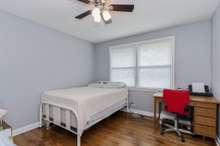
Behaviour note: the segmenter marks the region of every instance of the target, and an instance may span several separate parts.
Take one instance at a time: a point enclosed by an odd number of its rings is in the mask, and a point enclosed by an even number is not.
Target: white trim
[[[134,113],[139,114],[144,116],[153,117],[154,113],[153,115],[153,112],[150,112],[136,109],[132,108],[130,108],[129,111],[129,113]]]
[[[15,136],[19,135],[32,130],[40,127],[40,122],[35,122],[37,123],[30,124],[26,126],[13,130],[13,131],[12,135]]]
[[[110,48],[110,49],[114,48],[127,47],[125,46],[138,45],[144,43],[152,43],[153,42],[162,40],[167,39],[171,39],[175,40],[175,36],[173,35],[170,36],[158,38],[155,38],[142,41],[139,41],[131,43],[126,43],[118,45],[114,45],[108,48]]]
[[[177,37],[173,36],[169,38],[172,39],[173,42],[172,46],[173,44],[172,49],[172,63],[171,70],[172,68],[171,73],[171,88],[174,88],[175,90],[175,59],[176,53],[175,55],[176,45],[176,38]]]
[[[150,93],[154,93],[154,94],[158,92],[162,92],[164,90],[161,88],[151,88],[137,87],[128,87],[129,91],[142,91]]]
[[[35,122],[37,123],[30,124],[26,126],[13,130],[13,131],[12,135],[15,136],[19,135],[32,130],[40,127],[41,125],[41,123],[39,122]],[[153,113],[151,112],[141,110],[133,109],[129,109],[129,111],[125,110],[122,110],[126,112],[139,114],[144,116],[153,117]],[[218,143],[220,142],[219,138],[216,138],[216,144],[218,141]]]
[[[109,67],[109,78],[108,76],[110,82],[112,79],[112,70],[111,63],[112,59],[111,61],[112,55],[111,48],[109,48],[108,51],[109,61],[109,65],[108,63]]]
[[[220,146],[220,139],[217,135],[215,142],[216,142],[216,146]]]
[[[134,45],[135,49],[135,85],[133,86],[137,87],[138,84],[139,86],[139,75],[138,62],[138,49],[139,49],[137,45],[137,44]]]

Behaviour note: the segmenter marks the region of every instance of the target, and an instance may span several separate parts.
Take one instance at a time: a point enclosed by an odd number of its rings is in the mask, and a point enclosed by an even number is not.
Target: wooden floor
[[[82,139],[82,146],[215,146],[214,141],[208,140],[205,141],[198,137],[194,138],[187,137],[186,142],[182,143],[180,139],[174,134],[166,134],[163,136],[160,135],[159,129],[154,129],[152,120],[145,117],[140,117],[138,118],[131,115],[133,114],[128,114],[123,112],[119,112],[99,123],[88,130],[83,134]],[[49,131],[44,128],[40,128],[36,129],[24,134],[15,137],[15,143],[19,146],[76,146],[76,136],[67,131],[60,128],[54,126]]]

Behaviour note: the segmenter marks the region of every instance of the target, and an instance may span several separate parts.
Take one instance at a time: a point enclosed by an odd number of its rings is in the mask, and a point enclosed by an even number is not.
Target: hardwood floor
[[[99,123],[94,126],[86,131],[85,132],[82,137],[82,146],[215,146],[214,141],[205,141],[198,137],[194,138],[187,137],[185,143],[182,143],[179,137],[174,134],[166,134],[163,136],[160,135],[159,129],[153,129],[153,123],[152,119],[144,117],[136,118],[130,114],[128,114],[123,112],[119,112]],[[15,137],[15,143],[19,146],[76,146],[76,136],[67,131],[60,128],[54,126],[49,131],[44,128],[39,128],[23,134]]]

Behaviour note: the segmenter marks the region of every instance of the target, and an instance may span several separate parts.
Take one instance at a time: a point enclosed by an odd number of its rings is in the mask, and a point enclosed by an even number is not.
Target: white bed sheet
[[[42,103],[46,103],[55,105],[72,110],[76,115],[79,124],[77,128],[81,132],[85,129],[86,125],[87,122],[91,120],[90,117],[95,114],[102,111],[108,107],[120,101],[128,98],[128,89],[124,88],[114,89],[116,88],[106,88],[84,87],[80,87],[78,88],[62,89],[58,90],[46,91],[42,96]]]

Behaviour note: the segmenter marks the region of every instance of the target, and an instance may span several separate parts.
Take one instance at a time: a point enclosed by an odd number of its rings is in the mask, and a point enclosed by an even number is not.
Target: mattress
[[[41,99],[42,103],[46,103],[65,108],[72,110],[75,114],[77,118],[77,121],[79,124],[77,128],[82,131],[86,127],[86,123],[91,120],[92,115],[94,115],[104,110],[108,107],[110,107],[115,104],[128,98],[128,90],[125,88],[106,88],[86,87],[78,87],[80,88],[76,88],[64,89],[47,91],[43,94]]]

